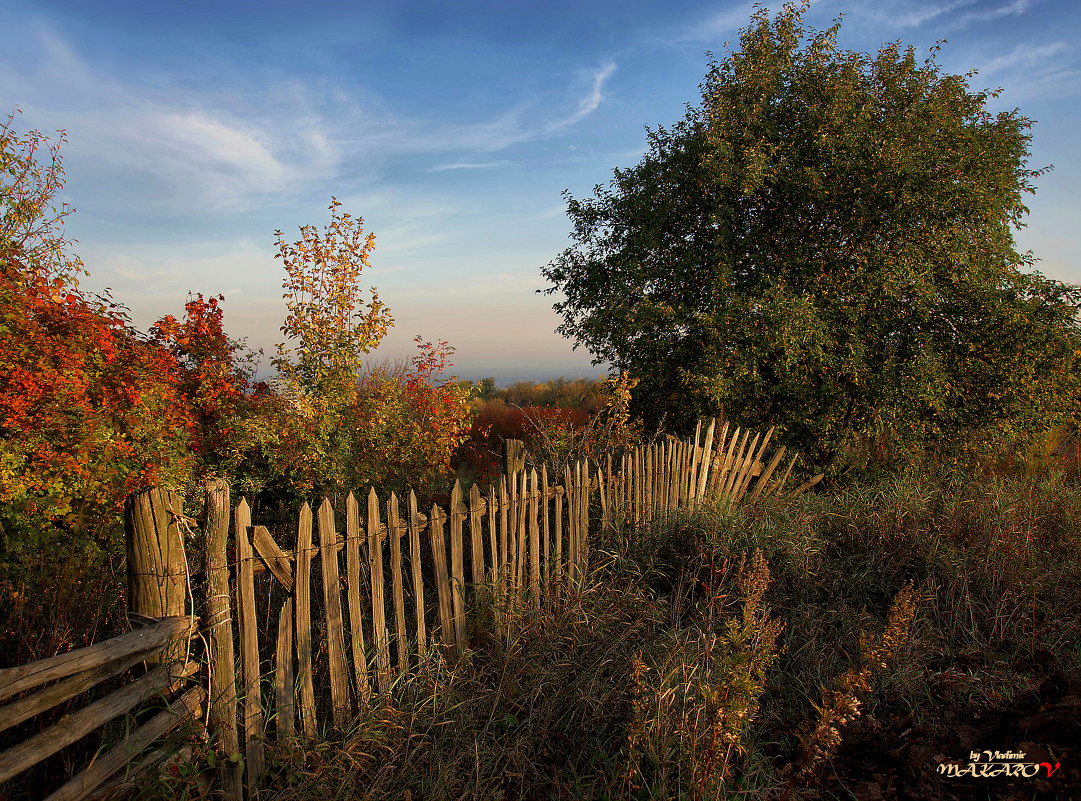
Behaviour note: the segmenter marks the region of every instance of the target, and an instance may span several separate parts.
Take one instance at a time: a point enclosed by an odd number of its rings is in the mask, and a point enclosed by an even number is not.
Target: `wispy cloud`
[[[1034,5],[1034,0],[1013,0],[991,8],[980,7],[976,0],[955,0],[945,3],[891,4],[867,11],[873,18],[902,29],[919,27],[935,19],[938,25],[947,30],[962,29],[970,25],[1023,14]]]
[[[1034,5],[1033,0],[1012,0],[1012,1],[997,7],[985,10],[977,10],[969,11],[962,15],[958,21],[958,27],[963,27],[972,23],[984,22],[1011,16],[1019,16],[1029,10]]]
[[[507,163],[506,161],[495,161],[497,162],[473,163],[455,163],[440,165],[430,168],[427,172],[439,172],[452,170],[473,169],[483,169],[497,167]]]
[[[596,110],[604,99],[603,90],[604,82],[616,71],[616,64],[612,61],[607,61],[592,73],[590,91],[580,100],[577,110],[566,118],[549,123],[546,127],[546,131],[553,132],[567,127],[580,121]]]
[[[727,36],[735,34],[741,27],[747,25],[754,10],[753,3],[745,3],[734,8],[728,9],[703,20],[678,28],[670,35],[662,38],[667,44],[679,44],[691,42],[713,42],[720,36]]]
[[[1012,51],[992,59],[980,67],[980,73],[985,75],[1020,67],[1037,67],[1045,64],[1050,59],[1061,54],[1071,52],[1074,48],[1065,42],[1059,41],[1040,46],[1032,46],[1027,44],[1017,45]]]
[[[567,207],[565,203],[562,203],[551,207],[541,212],[528,217],[529,220],[538,220],[549,219],[563,215],[566,211]]]

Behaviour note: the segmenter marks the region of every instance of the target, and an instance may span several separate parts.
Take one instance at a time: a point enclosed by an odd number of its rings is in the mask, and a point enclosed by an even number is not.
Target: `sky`
[[[701,100],[699,86],[707,70],[707,50],[721,58],[754,12],[752,3],[691,0],[372,2],[188,1],[82,2],[0,0],[0,116],[19,108],[15,130],[67,131],[62,153],[67,182],[61,198],[78,210],[64,226],[90,274],[80,285],[91,292],[109,288],[142,330],[164,314],[182,315],[188,293],[223,294],[226,332],[264,351],[260,374],[269,375],[286,310],[274,231],[297,240],[300,225],[328,225],[332,196],[377,239],[361,282],[377,288],[396,324],[371,357],[375,361],[410,357],[415,335],[455,346],[452,373],[465,380],[494,375],[502,386],[522,378],[595,377],[607,371],[555,332],[560,320],[540,270],[571,244],[564,189],[579,199],[611,180],[613,168],[633,167],[645,151],[645,126],[672,125]],[[1039,183],[1017,247],[1034,252],[1043,274],[1081,284],[1081,5],[1073,0],[862,0],[851,2],[816,1],[806,13],[805,22],[821,30],[843,13],[839,42],[847,49],[873,52],[889,41],[913,46],[921,57],[944,38],[937,60],[945,71],[962,74],[976,68],[973,89],[1004,89],[991,111],[1018,109],[1033,121],[1030,167],[1055,166]]]

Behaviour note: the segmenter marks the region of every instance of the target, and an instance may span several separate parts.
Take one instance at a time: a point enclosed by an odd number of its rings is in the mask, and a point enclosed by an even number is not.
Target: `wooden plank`
[[[253,531],[252,543],[256,552],[271,573],[287,591],[291,593],[293,589],[292,563],[290,559],[274,540],[265,526],[256,526]]]
[[[312,515],[310,507],[306,501],[300,507],[296,555],[295,587],[296,639],[299,692],[299,707],[301,727],[305,737],[314,738],[317,733],[317,727],[312,670],[311,615],[310,604],[310,583],[312,548]]]
[[[741,430],[738,426],[729,439],[722,442],[717,449],[717,453],[714,462],[708,490],[718,492],[727,474],[725,465],[731,463],[733,446],[739,438]],[[728,425],[726,423],[725,432],[727,434]]]
[[[346,529],[345,542],[347,581],[347,599],[355,689],[359,707],[363,709],[367,707],[371,696],[363,623],[363,614],[361,600],[361,559],[360,552],[361,536],[359,506],[354,495],[351,491],[346,498]]]
[[[509,439],[503,440],[502,453],[502,473],[508,476],[512,476],[525,469],[525,461],[526,455],[525,444],[522,440]]]
[[[449,527],[450,549],[451,591],[455,640],[459,649],[463,649],[467,641],[464,597],[464,580],[463,527],[465,511],[462,501],[462,492],[460,482],[456,479],[450,496],[450,523]]]
[[[680,457],[679,440],[668,440],[668,455],[665,461],[665,468],[668,473],[666,481],[668,485],[668,501],[667,505],[669,513],[675,511],[679,504],[679,461]]]
[[[166,689],[180,679],[193,675],[199,668],[198,662],[183,663],[175,662],[158,666],[142,677],[100,700],[64,717],[56,724],[0,753],[0,785],[117,717],[128,712],[152,694]]]
[[[794,453],[789,465],[779,482],[775,482],[772,488],[767,491],[769,495],[782,491],[786,484],[789,476],[800,454]]]
[[[525,570],[528,548],[528,530],[527,515],[529,504],[529,491],[526,471],[522,470],[519,474],[518,510],[515,543],[515,573],[516,603],[524,602],[526,578]]]
[[[734,500],[736,491],[743,478],[744,470],[749,466],[750,458],[761,434],[756,434],[753,442],[748,442],[751,432],[747,430],[743,444],[732,464],[729,477],[726,481],[725,491],[728,496]]]
[[[687,440],[677,440],[674,444],[673,469],[674,497],[673,508],[678,509],[684,505],[686,493],[686,462]]]
[[[337,537],[333,508],[328,498],[324,499],[318,511],[318,532],[320,548],[322,580],[331,694],[332,717],[335,728],[340,732],[344,731],[352,716],[352,708],[349,686],[348,668],[345,651],[343,619],[340,592],[340,577],[336,547]]]
[[[694,504],[696,495],[698,470],[702,450],[701,445],[701,438],[699,434],[696,441],[692,443],[688,442],[686,469],[686,480],[685,493],[686,502],[689,506]],[[701,425],[701,421],[699,421],[699,428]]]
[[[709,473],[712,462],[712,451],[716,422],[716,418],[711,418],[709,426],[707,428],[705,441],[700,456],[697,478],[697,485],[695,498],[696,502],[701,502],[704,497],[707,483],[709,479]]]
[[[662,506],[662,475],[663,471],[662,462],[662,446],[660,442],[656,442],[652,446],[652,491],[653,495],[652,512],[653,519],[659,520]]]
[[[142,628],[96,644],[17,667],[0,670],[0,701],[46,683],[91,669],[99,668],[131,655],[161,650],[171,640],[188,636],[199,619],[188,616],[177,616],[166,618]]]
[[[426,652],[427,644],[427,635],[425,617],[425,602],[423,584],[420,533],[423,527],[420,521],[421,516],[418,511],[416,497],[414,491],[410,490],[407,506],[411,573],[413,585],[413,597],[417,634],[417,641],[418,653],[423,656]]]
[[[755,462],[756,450],[762,435],[760,431],[755,436],[750,445],[736,479],[732,486],[731,493],[733,501],[738,501],[742,490],[745,485],[750,479],[750,473]]]
[[[633,519],[633,505],[632,501],[633,481],[633,450],[629,449],[623,455],[621,459],[620,486],[620,496],[622,503],[622,518],[625,523],[630,523]]]
[[[688,479],[688,502],[692,503],[697,500],[697,491],[699,475],[702,462],[703,449],[701,437],[702,433],[703,421],[700,417],[697,422],[692,446]]]
[[[147,775],[153,771],[163,779],[175,778],[173,767],[195,764],[194,747],[191,743],[179,747],[165,739],[164,744],[152,750],[136,762],[133,760],[125,770],[116,774],[86,796],[86,801],[114,801],[129,797],[147,784]],[[193,794],[198,793],[205,797],[209,796],[214,781],[206,774],[193,777],[197,787]],[[222,788],[221,797],[232,799]],[[201,716],[201,709],[194,710],[193,716]],[[243,768],[243,760],[238,760],[238,767]]]
[[[784,455],[786,447],[783,446],[775,453],[773,458],[763,473],[759,478],[749,499],[749,502],[753,502],[763,491],[766,488],[771,477]]]
[[[554,518],[555,524],[553,566],[554,571],[551,591],[553,603],[563,596],[564,586],[564,570],[562,553],[563,531],[563,497],[565,493],[565,486],[555,486],[555,501]]]
[[[657,442],[657,451],[654,466],[657,471],[657,499],[656,514],[658,520],[664,516],[665,511],[668,507],[668,441]]]
[[[614,478],[611,473],[610,466],[607,470],[602,467],[598,467],[598,489],[602,515],[601,522],[601,530],[607,529],[608,525],[610,507],[612,502],[611,497],[612,488],[614,485]]]
[[[651,444],[645,448],[644,461],[644,488],[645,492],[643,521],[650,521],[655,517],[654,494],[655,487],[654,486],[654,459],[655,445]]]
[[[791,498],[799,495],[818,484],[824,477],[824,473],[820,473],[804,483],[791,492]]]
[[[395,637],[398,671],[403,674],[409,670],[408,653],[408,634],[406,628],[405,605],[403,583],[401,539],[404,527],[399,515],[399,504],[396,494],[392,493],[387,502],[388,527],[391,532],[389,537],[392,584],[392,597],[395,619]]]
[[[636,448],[635,493],[636,497],[635,504],[635,519],[636,525],[649,519],[646,513],[646,505],[648,501],[646,461],[648,451],[645,445],[641,445]]]
[[[45,801],[82,801],[108,779],[141,754],[148,746],[185,722],[195,717],[206,696],[205,689],[195,685],[161,712],[134,731],[127,734],[119,744],[107,752],[94,758],[90,765],[47,797]]]
[[[566,584],[565,591],[569,594],[575,575],[575,567],[574,558],[575,550],[574,546],[577,523],[577,495],[575,491],[574,474],[570,464],[564,466],[564,484],[567,507],[567,539],[565,580]]]
[[[518,575],[518,540],[520,503],[519,502],[519,472],[507,475],[509,498],[508,522],[510,527],[508,533],[508,551],[507,558],[508,562],[506,584],[508,588],[508,596],[511,600],[512,606],[516,600],[518,589],[517,579]]]
[[[690,439],[680,440],[677,444],[677,506],[682,507],[686,506],[688,485],[688,452],[691,447]]]
[[[206,482],[204,499],[205,519],[204,529],[205,581],[203,590],[205,638],[208,646],[208,675],[210,693],[209,734],[218,759],[215,780],[226,798],[243,801],[243,785],[237,722],[236,670],[230,595],[230,572],[227,549],[231,511],[229,485],[224,479],[214,479]],[[233,754],[239,758],[235,762],[229,759]]]
[[[741,477],[741,473],[744,463],[747,459],[747,454],[748,448],[751,444],[750,440],[752,431],[746,430],[741,440],[740,445],[732,462],[725,484],[724,490],[726,495],[732,497],[734,489]]]
[[[385,588],[381,542],[379,536],[379,502],[373,486],[369,493],[367,502],[368,510],[367,525],[368,561],[370,576],[373,634],[375,649],[377,687],[384,696],[389,691],[391,674],[388,634],[385,617]]]
[[[543,544],[542,565],[542,588],[541,593],[547,604],[551,586],[551,564],[550,560],[551,554],[549,508],[549,485],[546,465],[542,465],[541,474],[541,535]]]
[[[488,580],[494,590],[498,581],[499,571],[498,526],[498,502],[495,487],[490,485],[488,497],[487,513],[490,559],[489,563]]]
[[[534,467],[530,476],[531,489],[529,499],[529,556],[530,560],[529,569],[530,598],[533,609],[539,612],[541,597],[540,553],[540,529],[538,516],[541,497],[538,474]]]
[[[680,488],[680,501],[682,506],[687,506],[693,501],[693,473],[695,453],[697,442],[693,442],[686,440],[681,443],[682,449],[681,473]]]
[[[505,599],[507,590],[509,566],[509,534],[508,530],[509,520],[509,494],[507,486],[509,479],[505,476],[500,476],[500,482],[499,521],[500,525],[499,542],[498,581],[500,596]]]
[[[734,474],[750,432],[744,432],[740,438],[741,429],[737,427],[736,431],[726,450],[723,470],[718,474],[718,479],[724,481],[720,485],[720,495],[727,496],[729,488],[734,479]]]
[[[482,528],[482,517],[484,509],[484,502],[480,494],[479,487],[474,483],[470,489],[468,502],[469,508],[469,524],[471,543],[471,578],[474,585],[484,584],[484,562]]]
[[[775,427],[770,427],[756,452],[752,445],[750,463],[743,479],[738,487],[735,497],[736,502],[741,500],[749,485],[753,475],[761,473],[761,460],[767,446],[774,432]]]
[[[433,504],[428,527],[438,599],[439,627],[438,636],[445,646],[452,647],[456,644],[453,623],[452,603],[443,528],[445,516],[440,508]]]
[[[606,466],[605,503],[606,507],[610,509],[615,503],[615,496],[616,490],[615,475],[613,471],[612,454],[610,451],[606,455]]]
[[[234,512],[234,534],[238,558],[237,581],[238,611],[243,702],[242,715],[245,749],[245,774],[249,788],[254,786],[263,773],[264,755],[262,739],[264,730],[261,696],[261,676],[252,567],[254,556],[249,537],[250,521],[250,509],[245,499],[241,499]]]
[[[120,659],[93,667],[83,672],[67,678],[54,685],[0,707],[0,733],[56,706],[61,703],[74,697],[105,680],[117,675],[137,664],[160,652],[162,644],[149,649],[124,656]]]
[[[295,722],[294,687],[294,667],[293,663],[294,643],[293,631],[294,609],[293,597],[288,597],[283,603],[279,614],[275,652],[275,718],[278,741],[282,742],[293,734]]]
[[[588,574],[589,533],[590,515],[589,517],[590,496],[592,488],[588,461],[582,461],[582,482],[581,486],[582,498],[580,507],[581,523],[578,534],[578,560],[579,580],[584,581]]]

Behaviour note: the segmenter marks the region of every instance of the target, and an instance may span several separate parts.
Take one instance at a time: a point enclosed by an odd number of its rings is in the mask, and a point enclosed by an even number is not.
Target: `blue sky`
[[[65,199],[79,210],[66,225],[91,275],[81,285],[95,292],[109,286],[143,329],[164,313],[181,314],[188,291],[225,295],[226,330],[265,350],[264,374],[284,316],[281,262],[274,259],[274,229],[295,240],[300,224],[326,225],[332,194],[377,237],[364,285],[375,285],[397,321],[374,357],[409,356],[415,334],[456,346],[454,373],[467,379],[599,375],[588,354],[560,338],[540,269],[569,244],[563,189],[581,198],[644,153],[644,126],[668,125],[683,117],[685,103],[697,104],[708,49],[721,56],[753,13],[751,3],[688,0],[576,2],[202,2],[1,2],[0,113],[20,106],[17,131],[67,129]],[[979,69],[973,87],[1005,89],[992,110],[1019,108],[1034,124],[1031,167],[1056,166],[1040,183],[1018,246],[1036,253],[1043,273],[1081,284],[1081,5],[1071,0],[838,1],[818,0],[805,19],[821,29],[842,12],[841,45],[872,52],[897,39],[924,55],[939,38],[948,40],[937,60],[951,73]]]

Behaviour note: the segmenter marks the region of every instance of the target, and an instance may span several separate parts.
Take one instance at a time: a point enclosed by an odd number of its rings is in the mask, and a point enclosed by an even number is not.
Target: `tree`
[[[68,247],[73,241],[63,237],[62,228],[65,218],[74,212],[65,202],[57,209],[52,203],[64,184],[60,146],[66,139],[65,131],[60,130],[56,142],[51,142],[40,132],[32,130],[20,138],[11,127],[16,113],[22,112],[17,108],[0,127],[0,264],[12,278],[35,279],[51,284],[57,293],[65,287],[77,285],[78,274],[85,273],[81,259],[68,253]],[[38,152],[42,147],[48,151],[48,165],[39,164]]]
[[[12,130],[13,114],[0,129],[0,521],[6,529],[45,530],[53,524],[95,529],[117,518],[125,494],[147,483],[183,481],[191,471],[185,430],[189,417],[178,390],[174,358],[132,328],[126,310],[106,295],[88,296],[77,288],[77,275],[84,271],[78,258],[70,255],[60,226],[72,210],[52,205],[64,183],[59,147],[35,130],[21,137]],[[41,149],[48,150],[47,164],[38,163]]]
[[[151,329],[152,341],[163,348],[174,360],[182,401],[188,412],[187,429],[190,436],[190,446],[197,460],[196,479],[200,482],[211,474],[233,478],[242,453],[250,445],[245,440],[250,427],[244,426],[245,419],[253,417],[253,394],[265,389],[261,381],[251,386],[258,353],[249,351],[242,340],[229,339],[224,329],[221,294],[204,299],[202,294],[189,294],[183,322],[168,314],[155,322]]]
[[[284,398],[262,398],[257,405],[259,411],[244,428],[253,432],[260,417],[273,425],[258,425],[260,457],[268,468],[268,482],[295,496],[360,489],[367,484],[400,489],[406,481],[446,469],[451,455],[469,427],[468,392],[450,382],[436,383],[453,350],[446,342],[428,343],[417,337],[418,352],[407,371],[398,376],[377,368],[360,377],[364,356],[377,347],[394,320],[372,286],[368,302],[362,300],[358,280],[374,246],[374,235],[363,236],[362,219],[339,213],[340,202],[332,198],[330,226],[321,234],[312,226],[301,227],[302,239],[289,246],[277,230],[279,253],[288,274],[284,284],[288,315],[281,331],[297,342],[294,351],[280,344],[275,364],[284,384]]]
[[[803,8],[788,6],[773,19],[760,7],[724,61],[710,60],[700,103],[670,129],[647,130],[649,150],[636,167],[614,170],[614,180],[582,202],[566,193],[575,243],[541,271],[564,298],[553,306],[564,318],[558,330],[603,361],[640,379],[634,407],[650,423],[687,427],[700,415],[722,413],[747,426],[778,422],[788,438],[825,464],[873,438],[885,437],[898,447],[962,448],[1034,433],[1076,413],[1081,343],[1078,321],[1081,291],[1033,272],[1034,256],[1016,252],[1012,236],[1027,211],[1022,201],[1044,170],[1028,169],[1031,122],[1016,110],[991,115],[986,104],[997,92],[969,91],[968,76],[943,74],[932,55],[920,66],[913,51],[892,43],[873,55],[842,50],[835,42],[841,21],[822,32],[804,27]]]
[[[374,233],[363,238],[363,219],[339,213],[340,202],[331,198],[331,223],[321,236],[314,226],[301,226],[301,239],[291,244],[286,243],[280,230],[275,232],[276,242],[287,276],[283,284],[288,313],[281,330],[288,338],[297,340],[295,365],[288,357],[294,352],[283,343],[278,345],[278,356],[273,362],[282,378],[294,389],[309,397],[325,392],[334,384],[354,381],[364,355],[377,346],[393,322],[390,312],[379,299],[375,287],[371,288],[371,298],[366,304],[360,299],[358,281],[374,247]]]

